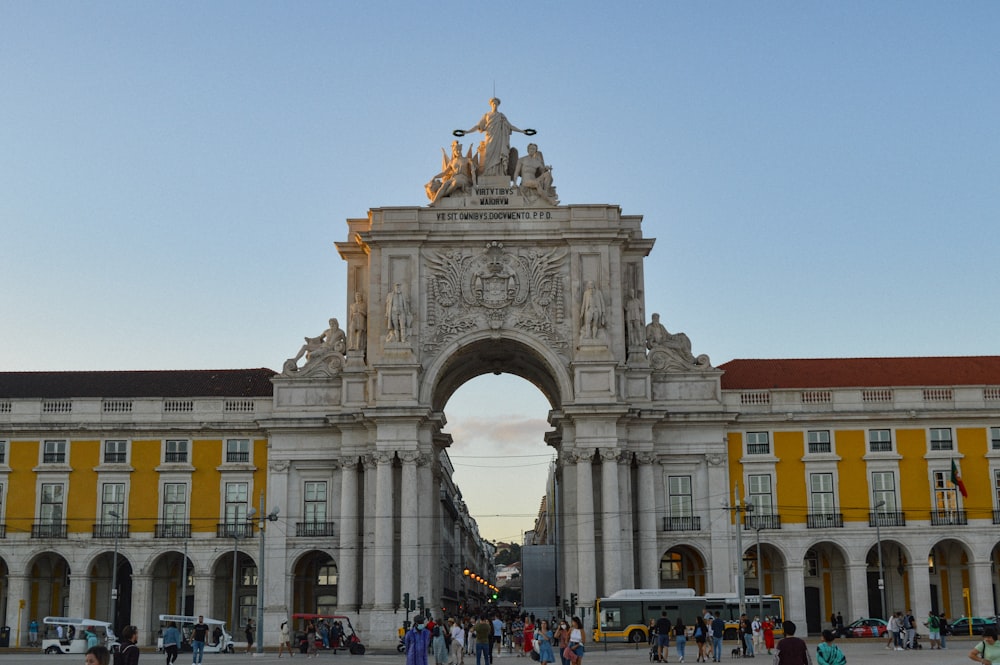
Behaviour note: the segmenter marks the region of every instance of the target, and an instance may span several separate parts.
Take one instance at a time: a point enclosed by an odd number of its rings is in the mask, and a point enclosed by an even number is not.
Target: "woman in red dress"
[[[533,650],[533,643],[535,628],[533,614],[525,619],[525,622],[523,636],[523,649],[526,655]]]
[[[771,654],[775,644],[774,637],[774,623],[770,617],[765,617],[762,625],[764,641],[768,654]]]

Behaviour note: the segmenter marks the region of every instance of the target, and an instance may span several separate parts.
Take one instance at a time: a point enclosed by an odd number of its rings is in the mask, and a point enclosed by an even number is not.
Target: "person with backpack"
[[[823,641],[817,645],[817,665],[846,665],[846,657],[837,645],[834,644],[836,634],[834,630],[822,630]]]
[[[928,614],[928,618],[925,624],[928,628],[929,633],[930,649],[940,649],[940,621],[936,614],[931,610]]]
[[[976,645],[969,653],[969,658],[983,665],[991,665],[1000,661],[1000,644],[996,643],[998,635],[996,626],[988,626],[984,629],[983,636],[983,640]]]
[[[706,640],[707,636],[707,629],[703,617],[696,615],[694,627],[693,636],[697,645],[698,653],[698,657],[696,662],[707,662]]]
[[[122,645],[119,650],[115,652],[113,657],[114,665],[136,665],[139,661],[140,651],[136,644],[138,631],[136,626],[128,625],[122,631]]]

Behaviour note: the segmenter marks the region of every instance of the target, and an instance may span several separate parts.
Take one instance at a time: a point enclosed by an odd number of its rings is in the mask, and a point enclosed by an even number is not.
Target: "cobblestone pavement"
[[[846,654],[848,665],[968,665],[968,653],[980,639],[951,637],[945,650],[925,649],[901,652],[886,650],[881,640],[840,639],[836,642]],[[582,665],[647,665],[649,651],[647,646],[590,644]],[[294,657],[299,663],[323,663],[327,665],[406,665],[404,656],[394,651],[372,650],[362,656],[352,656],[339,651],[337,655],[321,651],[316,659],[307,659],[297,652]],[[0,663],[29,663],[33,665],[81,665],[84,657],[76,655],[47,656],[34,650],[0,648]],[[290,662],[287,655],[279,659],[275,650],[261,654],[207,654],[204,659],[204,665],[233,665],[237,663],[281,664]],[[506,653],[495,659],[494,665],[534,665],[534,661]],[[148,648],[141,654],[140,665],[158,665],[164,662],[164,656]],[[734,665],[739,660],[729,657],[735,642],[726,642],[722,665]],[[763,655],[742,664],[771,665],[770,657]],[[180,654],[176,665],[190,665],[190,654]],[[817,638],[808,638],[814,662]],[[475,656],[467,656],[464,665],[475,665]],[[675,651],[671,649],[670,665],[676,665]],[[693,656],[685,659],[685,665],[696,662]],[[435,665],[432,657],[428,665]]]

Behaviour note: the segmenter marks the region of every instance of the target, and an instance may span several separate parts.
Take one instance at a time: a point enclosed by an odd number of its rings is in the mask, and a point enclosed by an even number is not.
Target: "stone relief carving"
[[[365,351],[367,339],[367,308],[361,291],[355,293],[355,301],[351,305],[349,311],[349,335],[347,349],[354,351]]]
[[[599,452],[602,462],[608,462],[608,463],[617,461],[620,451],[616,448],[600,448]]]
[[[406,343],[410,334],[412,323],[412,312],[410,308],[409,300],[400,282],[397,282],[387,296],[386,301],[386,326],[387,330],[386,341]]]
[[[643,310],[641,301],[637,296],[634,290],[631,290],[625,306],[625,313],[628,341],[629,347],[643,347],[645,344],[645,335]]]
[[[274,472],[281,473],[286,472],[290,467],[290,463],[288,460],[280,459],[273,459],[269,461],[269,470]]]
[[[660,321],[659,313],[653,313],[652,322],[645,327],[646,345],[649,350],[649,361],[652,368],[658,371],[684,371],[694,369],[711,368],[709,356],[702,354],[696,358],[691,351],[691,342],[687,335],[683,333],[670,334]]]
[[[305,342],[294,357],[284,361],[282,376],[332,376],[338,374],[342,368],[347,345],[345,332],[340,329],[337,318],[330,318],[329,323],[329,328],[316,337],[305,337]],[[299,369],[298,362],[305,355],[306,363]]]
[[[427,253],[426,258],[428,272],[427,305],[428,317],[424,348],[432,352],[460,334],[478,329],[518,328],[541,338],[552,348],[565,350],[568,346],[564,315],[562,263],[565,257],[565,249],[517,251],[494,241],[477,253],[457,249],[445,252]]]
[[[604,330],[606,325],[605,308],[603,294],[595,285],[593,281],[587,281],[581,300],[581,337],[585,339],[599,339],[605,336]]]
[[[643,465],[653,464],[656,460],[656,454],[651,452],[638,452],[635,454],[635,458],[638,464]]]
[[[518,160],[513,175],[514,183],[520,177],[519,189],[530,205],[536,203],[539,199],[552,206],[558,205],[559,201],[553,184],[552,167],[545,164],[542,154],[535,143],[529,143],[526,155]]]
[[[721,466],[725,463],[725,456],[721,454],[714,453],[710,453],[705,455],[706,462],[710,466],[716,467]]]

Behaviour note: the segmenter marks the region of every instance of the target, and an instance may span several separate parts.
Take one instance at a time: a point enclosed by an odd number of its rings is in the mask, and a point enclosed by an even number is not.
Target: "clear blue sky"
[[[328,317],[346,315],[345,271],[332,243],[346,239],[345,218],[365,216],[369,207],[425,204],[422,186],[437,170],[452,129],[474,125],[495,90],[514,125],[534,128],[564,203],[613,203],[645,218],[644,233],[658,240],[647,269],[646,306],[718,364],[733,358],[997,354],[1000,323],[995,268],[1000,238],[1000,2],[438,2],[0,2],[0,370],[155,369],[280,366]],[[482,530],[491,538],[508,539],[529,528],[543,489],[466,463],[497,451],[544,474],[548,450],[538,443],[548,405],[532,388],[496,407],[505,379],[471,381],[448,405],[449,432],[477,432],[500,420],[509,426],[507,440],[457,436],[452,453],[473,512],[517,517]],[[499,483],[480,499],[486,477]]]

